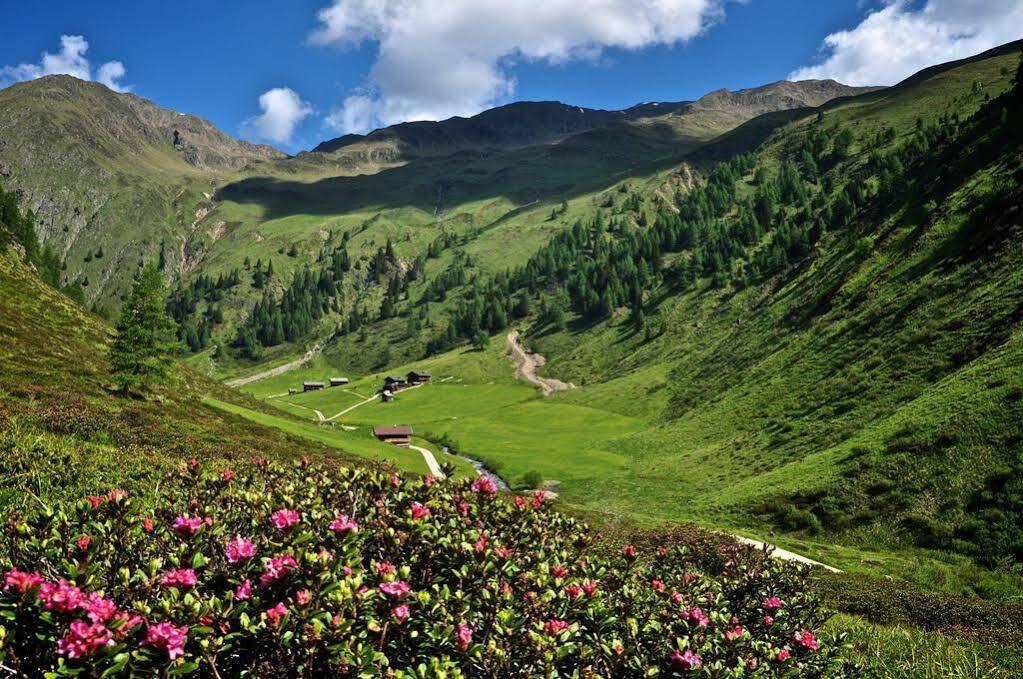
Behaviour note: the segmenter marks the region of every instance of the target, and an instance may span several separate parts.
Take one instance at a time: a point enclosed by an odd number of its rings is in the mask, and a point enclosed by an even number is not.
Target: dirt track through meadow
[[[577,388],[573,384],[550,378],[544,378],[537,375],[537,368],[545,364],[545,360],[542,355],[530,352],[523,345],[518,331],[512,330],[507,336],[507,352],[512,358],[516,367],[516,377],[541,388],[546,397],[558,391]]]

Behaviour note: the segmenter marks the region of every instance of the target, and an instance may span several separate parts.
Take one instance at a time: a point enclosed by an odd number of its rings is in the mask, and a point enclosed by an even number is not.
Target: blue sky
[[[16,3],[5,8],[4,40],[0,43],[0,85],[53,72],[69,72],[126,88],[165,106],[205,117],[230,134],[270,142],[291,153],[347,131],[362,131],[404,119],[431,119],[471,113],[508,101],[554,99],[596,108],[622,108],[641,101],[694,99],[714,89],[750,87],[789,77],[834,77],[850,84],[890,84],[929,64],[972,54],[1023,35],[1023,0],[829,0],[821,3],[802,0],[602,0],[302,0],[194,1],[167,2],[50,0],[44,3]]]

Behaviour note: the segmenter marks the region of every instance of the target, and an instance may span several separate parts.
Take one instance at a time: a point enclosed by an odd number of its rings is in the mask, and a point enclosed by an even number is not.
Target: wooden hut
[[[349,379],[345,377],[331,377],[329,380],[330,387],[334,387],[343,386],[349,384]]]
[[[399,425],[394,426],[386,426],[374,427],[373,433],[376,438],[383,442],[399,446],[409,446],[413,432],[412,426]]]
[[[325,388],[325,383],[321,381],[308,381],[303,383],[303,391],[305,392],[321,390]]]
[[[431,376],[430,372],[421,371],[411,371],[406,375],[407,382],[411,385],[415,385],[429,383]]]

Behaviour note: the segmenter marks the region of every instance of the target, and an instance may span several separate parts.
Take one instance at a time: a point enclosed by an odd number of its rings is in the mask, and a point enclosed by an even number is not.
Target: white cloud
[[[312,107],[302,99],[294,90],[284,87],[267,90],[259,98],[259,105],[262,113],[245,121],[242,126],[243,134],[253,140],[283,144],[290,141],[298,124],[304,119],[313,113]]]
[[[5,85],[13,82],[36,79],[47,75],[64,74],[84,80],[95,80],[118,92],[128,91],[131,87],[118,82],[126,73],[124,65],[118,61],[105,62],[99,66],[94,77],[90,60],[86,56],[89,46],[86,39],[79,35],[62,35],[60,39],[61,45],[60,53],[43,52],[39,64],[22,64],[0,67],[0,85]]]
[[[349,96],[327,121],[343,131],[365,131],[373,126],[412,120],[437,120],[456,115],[472,115],[511,95],[516,87],[509,70],[515,61],[542,61],[553,64],[598,57],[605,48],[637,49],[680,42],[696,36],[722,15],[723,0],[476,0],[335,0],[318,14],[319,25],[309,38],[313,43],[351,49],[368,42],[376,43],[377,53],[368,84],[370,92]]]
[[[376,125],[376,101],[368,95],[353,95],[346,98],[340,107],[327,116],[326,121],[329,126],[347,133],[364,134],[373,130]]]
[[[927,0],[923,5],[906,0],[886,0],[883,7],[872,12],[855,28],[830,34],[824,40],[822,62],[796,70],[789,75],[790,79],[831,78],[850,85],[886,85],[895,83],[928,66],[970,56],[1007,42],[1023,37],[1023,0]]]

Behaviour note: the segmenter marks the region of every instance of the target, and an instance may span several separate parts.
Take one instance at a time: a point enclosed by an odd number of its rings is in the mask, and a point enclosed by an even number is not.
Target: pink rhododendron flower
[[[486,534],[482,534],[477,540],[474,545],[474,550],[476,554],[481,554],[486,551],[489,542],[489,538]]]
[[[358,530],[358,524],[347,515],[341,514],[329,525],[330,529],[337,533],[341,533],[354,532]]]
[[[413,502],[411,508],[411,512],[413,520],[417,520],[429,516],[431,512],[430,508],[418,502]]]
[[[803,649],[816,651],[818,648],[818,642],[814,635],[809,630],[804,630],[793,635],[793,641]]]
[[[260,587],[266,587],[288,576],[291,572],[297,568],[297,562],[289,553],[271,558],[268,562],[265,570],[260,579]]]
[[[266,615],[271,624],[276,627],[280,625],[281,621],[288,612],[288,608],[284,602],[278,602],[277,604],[266,611]]]
[[[394,566],[386,562],[377,562],[376,567],[377,573],[381,575],[389,575],[393,574],[397,571]]]
[[[395,619],[400,622],[404,622],[409,618],[410,614],[409,607],[406,605],[399,605],[392,610],[392,614]]]
[[[525,497],[521,496],[515,496],[513,501],[516,507],[520,511],[524,511],[527,506],[527,501]]]
[[[572,584],[566,585],[564,589],[570,599],[574,600],[581,596],[582,592],[582,587],[577,584]]]
[[[143,528],[146,532],[152,532],[154,528],[154,524],[153,520],[149,517],[143,517],[141,521]]]
[[[456,632],[458,648],[463,652],[467,650],[472,642],[473,634],[472,628],[467,623],[462,623],[457,626]]]
[[[243,560],[246,560],[254,556],[255,550],[255,545],[251,540],[237,536],[226,544],[225,555],[228,561],[233,564]]]
[[[96,593],[92,593],[87,600],[81,606],[87,613],[87,617],[94,623],[105,623],[116,615],[118,611],[116,604],[112,601],[105,598]]]
[[[308,605],[311,601],[312,595],[309,589],[304,589],[296,592],[296,601],[299,606],[304,606]]]
[[[221,479],[226,482],[232,481],[235,477],[235,472],[229,468],[225,468],[221,474]]]
[[[560,566],[556,566],[551,569],[551,573],[554,578],[560,579],[566,577],[568,574],[568,569],[564,567]]]
[[[128,494],[125,490],[119,489],[114,489],[108,492],[107,499],[111,502],[117,502],[128,499]]]
[[[706,627],[709,622],[709,617],[698,606],[681,612],[680,616],[683,620],[687,620],[690,624],[699,626],[700,628]]]
[[[160,584],[165,587],[181,588],[179,589],[194,587],[197,583],[197,577],[195,571],[191,569],[172,569],[164,574],[160,580]]]
[[[658,592],[663,592],[665,589],[665,585],[662,581],[658,579],[654,579],[651,583],[651,589]]]
[[[635,546],[630,544],[623,547],[623,552],[624,556],[630,560],[636,558],[637,554],[637,550]]]
[[[547,635],[552,636],[556,636],[569,628],[569,624],[566,621],[558,619],[552,619],[544,622],[544,630]]]
[[[97,509],[104,501],[104,496],[87,495],[86,498],[90,502],[92,509]]]
[[[476,479],[472,484],[471,488],[473,492],[481,493],[489,495],[493,495],[497,493],[498,489],[497,485],[493,477],[488,475],[484,475]]]
[[[39,587],[38,597],[43,603],[46,610],[66,613],[73,611],[79,607],[85,599],[83,592],[75,586],[62,579],[56,583],[50,582],[43,582]]]
[[[251,598],[252,590],[252,584],[251,580],[247,579],[237,586],[234,593],[236,599],[243,600],[247,600]]]
[[[185,626],[177,627],[168,622],[161,622],[147,628],[145,644],[157,650],[167,652],[169,658],[173,660],[184,655],[184,645],[189,628]]]
[[[764,615],[763,618],[763,622],[765,626],[772,626],[774,622],[774,618],[772,616],[768,615]]]
[[[95,623],[90,624],[82,621],[73,621],[67,635],[58,641],[58,653],[66,655],[70,658],[75,659],[86,657],[94,653],[97,649],[113,645],[115,643],[109,631],[103,624]]]
[[[745,632],[743,627],[739,626],[735,626],[725,631],[725,637],[727,641],[731,642],[741,638]]]
[[[682,652],[675,650],[671,656],[671,660],[673,664],[683,670],[687,671],[699,668],[702,664],[702,660],[700,656],[688,648],[686,651]]]
[[[91,537],[86,535],[82,535],[75,543],[79,550],[83,551],[87,551],[91,543]]]
[[[172,527],[178,534],[189,537],[195,534],[203,524],[203,520],[199,517],[190,517],[187,515],[182,515],[175,518]]]
[[[779,662],[783,662],[787,660],[790,656],[790,652],[786,649],[781,649],[776,656],[776,660]]]
[[[507,560],[511,558],[513,554],[513,550],[507,547],[502,545],[495,549],[495,553],[502,559]]]
[[[385,595],[395,599],[399,599],[409,594],[411,590],[408,584],[403,581],[398,581],[394,582],[388,582],[382,583],[378,586],[378,590]]]
[[[282,509],[275,512],[271,515],[271,519],[275,527],[282,530],[287,530],[299,523],[301,517],[299,512],[291,509]]]
[[[763,601],[763,607],[767,610],[775,610],[779,609],[784,606],[784,601],[777,596],[773,596],[768,598]]]
[[[680,604],[684,602],[684,596],[681,592],[675,591],[671,594],[671,599],[673,603]]]
[[[460,500],[457,506],[460,514],[464,515],[468,515],[469,511],[469,503],[464,500]]]
[[[538,490],[533,494],[533,498],[531,504],[533,508],[540,508],[544,503],[546,499],[546,494],[543,490]]]
[[[42,575],[37,572],[25,572],[15,569],[11,569],[5,573],[5,591],[14,591],[23,594],[29,590],[42,584],[43,580]]]
[[[598,588],[598,583],[588,581],[583,583],[582,588],[585,593],[588,597],[592,597]]]
[[[113,630],[114,639],[121,642],[139,626],[144,623],[144,619],[137,615],[121,611],[113,615],[109,626],[117,628]]]

